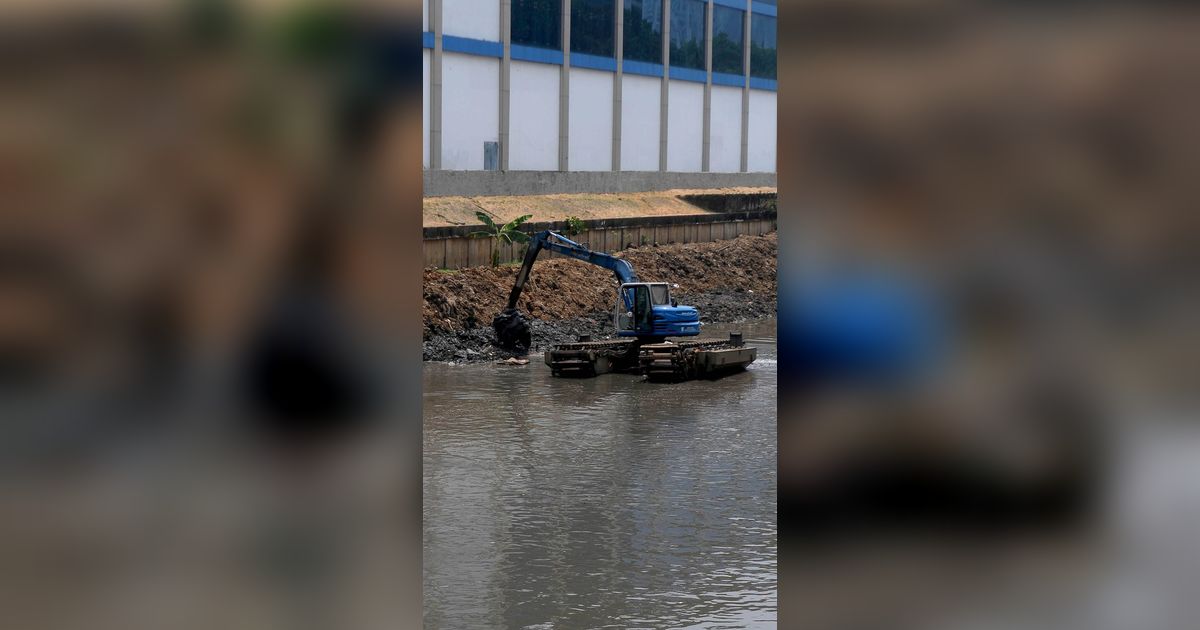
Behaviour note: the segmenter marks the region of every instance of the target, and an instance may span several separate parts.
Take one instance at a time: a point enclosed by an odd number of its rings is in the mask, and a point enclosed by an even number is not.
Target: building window
[[[613,57],[615,53],[614,37],[615,31],[615,3],[611,0],[571,0],[571,30],[570,51],[606,57]]]
[[[753,14],[751,25],[751,76],[769,79],[776,79],[776,18],[759,14]]]
[[[714,72],[743,75],[744,69],[743,37],[744,33],[744,12],[739,10],[719,5],[714,5],[713,21],[712,68]]]
[[[512,0],[511,13],[511,43],[553,49],[561,49],[561,0]]]
[[[623,51],[623,58],[633,60],[656,63],[662,63],[662,0],[624,0]]]
[[[669,62],[672,67],[680,67],[705,70],[705,13],[707,4],[702,0],[673,0],[670,4],[671,10],[670,37],[670,55]]]

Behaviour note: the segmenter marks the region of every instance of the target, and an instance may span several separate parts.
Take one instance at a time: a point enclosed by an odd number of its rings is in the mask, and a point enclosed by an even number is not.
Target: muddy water
[[[584,380],[554,379],[540,359],[522,367],[424,363],[424,595],[426,628],[595,628],[774,627],[776,616],[776,375],[775,321],[706,328],[714,336],[739,329],[758,350],[758,360],[745,372],[717,380],[653,385],[635,376],[611,374]]]

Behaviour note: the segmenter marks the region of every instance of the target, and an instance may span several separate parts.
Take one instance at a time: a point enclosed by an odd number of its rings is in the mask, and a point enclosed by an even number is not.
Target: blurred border
[[[0,236],[0,406],[5,417],[0,460],[0,603],[11,625],[38,627],[417,627],[421,625],[421,156],[420,5],[418,0],[385,3],[185,1],[167,3],[56,1],[4,3],[0,50],[0,160],[6,204]]]
[[[1133,445],[1162,428],[1154,419],[1195,409],[1196,344],[1184,321],[1195,316],[1196,160],[1200,13],[1179,2],[1006,2],[786,0],[780,3],[779,228],[780,367],[779,418],[781,627],[951,627],[966,619],[966,627],[1126,627],[1129,623],[1100,604],[1118,573],[1107,573],[1113,522],[1142,519],[1141,513],[1115,515],[1122,458],[1149,465]],[[1162,599],[1146,617],[1178,621],[1192,607],[1169,608]],[[813,366],[801,349],[844,361]],[[1179,484],[1166,477],[1151,482],[1157,492]]]

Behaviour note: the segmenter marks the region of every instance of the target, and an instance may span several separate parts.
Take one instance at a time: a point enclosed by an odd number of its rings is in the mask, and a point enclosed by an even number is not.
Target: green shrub
[[[490,216],[481,211],[477,211],[476,216],[485,225],[485,230],[471,232],[468,236],[472,238],[492,238],[491,265],[495,267],[499,266],[499,245],[501,241],[511,244],[515,242],[523,243],[529,241],[529,236],[518,229],[520,225],[530,219],[532,215],[527,214],[519,217],[501,226],[496,224]]]

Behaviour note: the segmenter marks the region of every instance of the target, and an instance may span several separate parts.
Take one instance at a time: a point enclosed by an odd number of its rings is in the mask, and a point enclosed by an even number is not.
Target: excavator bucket
[[[509,308],[494,317],[493,326],[498,344],[505,349],[514,350],[527,350],[531,345],[531,332],[528,318],[515,308]]]

